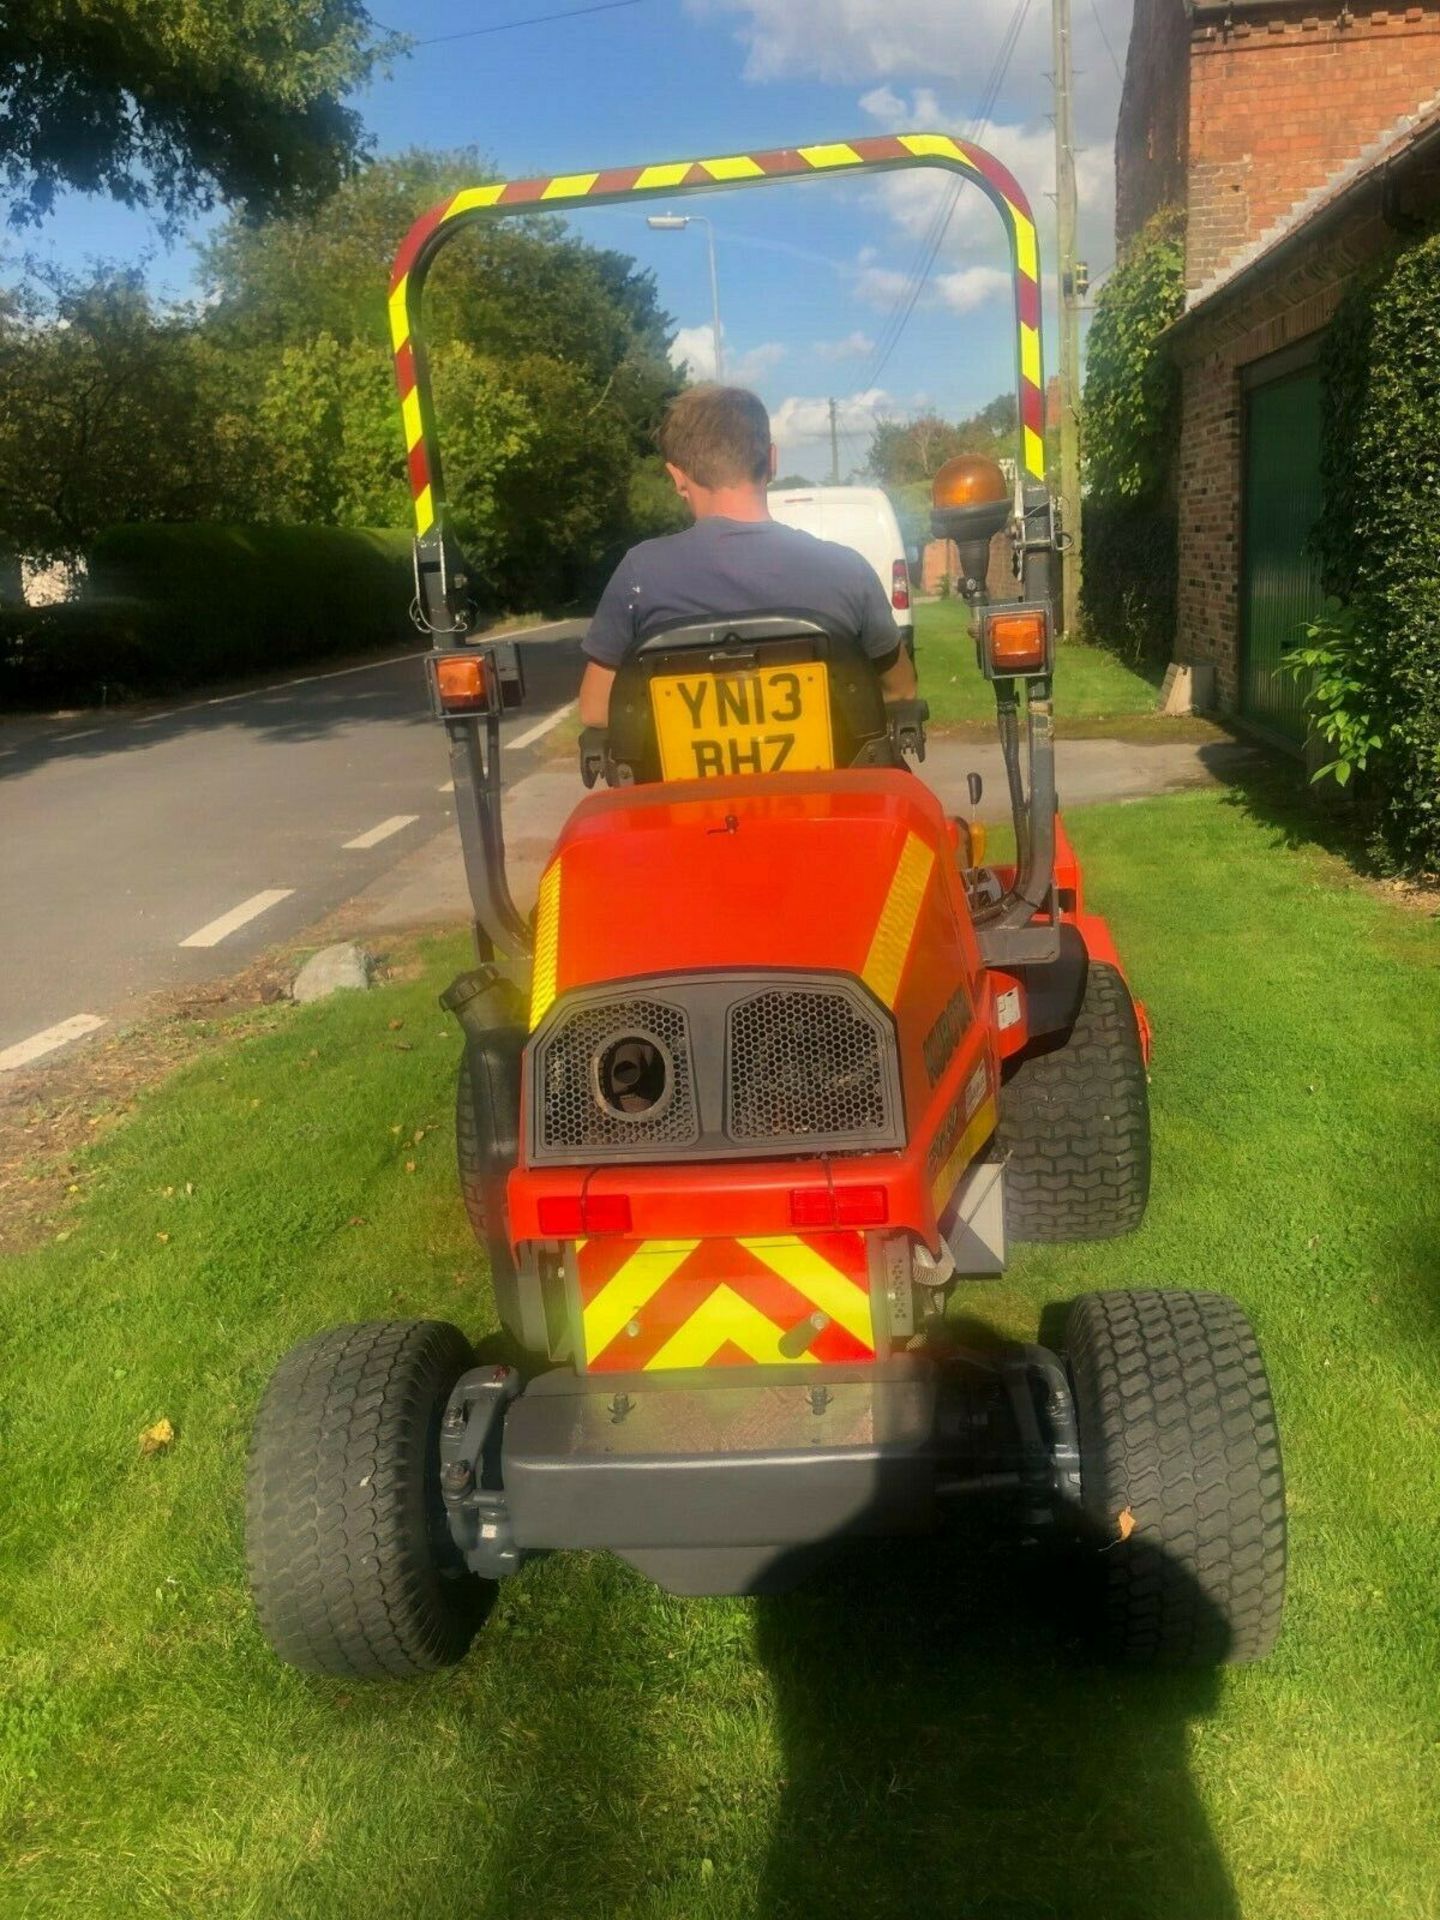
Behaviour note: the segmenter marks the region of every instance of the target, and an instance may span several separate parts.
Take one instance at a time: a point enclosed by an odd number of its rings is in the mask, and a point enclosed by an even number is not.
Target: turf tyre
[[[1071,1308],[1066,1347],[1079,1431],[1087,1586],[1086,1627],[1099,1652],[1128,1664],[1202,1667],[1259,1660],[1273,1647],[1282,1618],[1286,1568],[1284,1482],[1276,1421],[1260,1348],[1242,1308],[1224,1295],[1181,1291],[1119,1291],[1084,1295]]]
[[[446,1323],[412,1320],[370,1322],[331,1329],[294,1348],[274,1370],[255,1422],[247,1476],[246,1544],[250,1586],[263,1634],[280,1659],[306,1672],[350,1676],[412,1676],[453,1664],[463,1658],[481,1618],[487,1589],[465,1569],[449,1538],[439,1491],[438,1429],[451,1390],[474,1357],[461,1331]]]
[[[1150,1183],[1150,1137],[1147,1078],[1135,1008],[1123,978],[1114,966],[1091,963],[1078,1016],[1062,1046],[1021,1058],[1001,1086],[996,1142],[1005,1159],[1004,1193],[1007,1235],[1022,1242],[1068,1242],[1112,1238],[1135,1230],[1144,1218]]]

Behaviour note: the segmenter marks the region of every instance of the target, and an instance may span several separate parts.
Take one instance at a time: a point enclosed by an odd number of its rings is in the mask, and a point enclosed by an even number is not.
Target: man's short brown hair
[[[664,459],[703,487],[714,488],[751,482],[763,485],[769,479],[771,435],[769,416],[761,399],[746,389],[709,384],[688,388],[670,404],[659,432],[659,446]]]

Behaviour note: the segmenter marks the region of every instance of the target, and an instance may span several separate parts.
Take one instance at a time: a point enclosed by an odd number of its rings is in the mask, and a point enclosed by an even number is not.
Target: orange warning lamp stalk
[[[1011,489],[998,462],[978,454],[962,454],[946,462],[936,473],[932,482],[932,505],[939,510],[972,507],[988,503],[1009,502]]]
[[[932,530],[938,537],[956,542],[961,571],[960,592],[973,603],[981,594],[988,571],[991,542],[1006,526],[1012,511],[1011,488],[998,462],[979,454],[962,454],[943,464],[932,481]]]

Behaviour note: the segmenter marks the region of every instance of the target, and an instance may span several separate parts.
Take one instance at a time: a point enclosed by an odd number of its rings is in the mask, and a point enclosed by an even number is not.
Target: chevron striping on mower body
[[[742,1364],[807,1364],[874,1360],[876,1352],[865,1235],[857,1230],[798,1235],[643,1241],[598,1236],[574,1243],[573,1254],[580,1298],[585,1364],[589,1372],[705,1367]]]

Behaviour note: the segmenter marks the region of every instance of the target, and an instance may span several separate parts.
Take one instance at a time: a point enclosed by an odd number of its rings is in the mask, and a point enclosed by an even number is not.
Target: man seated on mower
[[[767,490],[777,461],[767,411],[758,397],[745,389],[708,385],[688,389],[671,404],[659,433],[660,448],[675,487],[695,518],[693,527],[642,543],[628,552],[605,589],[582,647],[588,659],[578,698],[582,725],[604,728],[617,669],[650,636],[693,622],[778,612],[809,617],[828,630],[853,637],[871,660],[885,698],[909,699],[917,693],[913,662],[902,643],[884,587],[866,560],[852,549],[776,523],[770,518]]]

